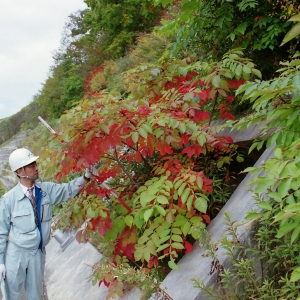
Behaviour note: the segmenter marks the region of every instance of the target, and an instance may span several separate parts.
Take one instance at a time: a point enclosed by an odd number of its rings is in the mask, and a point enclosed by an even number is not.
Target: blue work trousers
[[[8,300],[18,300],[21,292],[23,282],[26,293],[26,300],[38,300],[42,299],[43,289],[43,281],[45,261],[45,248],[43,252],[40,250],[29,250],[18,246],[11,242],[8,243],[5,255],[6,277],[6,287],[8,295]]]

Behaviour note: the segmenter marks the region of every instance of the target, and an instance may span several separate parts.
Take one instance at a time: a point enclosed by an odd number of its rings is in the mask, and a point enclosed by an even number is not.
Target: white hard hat
[[[23,148],[21,148],[12,152],[9,157],[9,164],[13,172],[35,161],[40,157],[38,156],[34,156],[34,154],[27,149]]]

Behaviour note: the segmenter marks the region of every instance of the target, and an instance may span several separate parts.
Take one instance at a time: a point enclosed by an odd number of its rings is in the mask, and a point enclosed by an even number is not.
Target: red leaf
[[[60,171],[59,173],[58,173],[54,176],[55,182],[56,180],[59,184],[61,181],[61,179],[62,175]]]
[[[181,140],[178,144],[180,145],[178,146],[182,146],[187,144],[191,135],[189,135],[185,133],[184,132],[181,136]]]
[[[225,112],[223,113],[221,118],[223,119],[221,120],[225,120],[227,118],[231,120],[234,120],[234,116],[232,114],[228,112]]]
[[[186,75],[186,80],[190,81],[193,77],[198,75],[198,73],[196,72],[190,72],[190,73]]]
[[[82,228],[80,231],[79,229],[76,233],[75,238],[78,243],[81,243],[81,237],[83,232]]]
[[[190,146],[188,147],[184,149],[183,149],[181,153],[183,154],[186,153],[189,158],[190,156],[190,158],[195,154],[195,150],[193,146]]]
[[[97,192],[97,196],[100,198],[106,196],[106,194],[107,190],[103,189],[98,189]]]
[[[198,156],[203,152],[203,148],[199,145],[194,145],[195,150],[195,154]]]
[[[184,248],[185,246],[186,252],[184,253],[188,253],[192,252],[193,248],[193,247],[189,242],[185,241],[184,244]]]
[[[99,233],[100,233],[103,237],[108,229],[112,229],[112,221],[108,213],[108,211],[104,211],[107,213],[107,217],[103,218],[104,217],[99,216],[96,218],[92,218],[91,217],[90,222],[92,226],[91,230],[92,229],[94,231],[97,229]]]
[[[115,123],[111,125],[110,128],[110,134],[113,134],[115,131],[119,126],[119,124],[117,123]],[[110,138],[112,138],[111,135]]]
[[[137,111],[138,112],[142,114],[143,115],[148,116],[151,112],[152,111],[150,107],[146,106],[142,106],[138,108]]]
[[[101,145],[104,151],[106,152],[110,149],[112,145],[111,146],[110,139],[107,137],[103,139]]]
[[[203,90],[201,92],[197,93],[202,100],[204,100],[209,99],[211,90],[211,88]]]
[[[110,178],[115,178],[117,174],[118,173],[114,170],[110,170],[107,168],[106,168],[97,176],[94,177],[98,180],[97,181],[101,183]]]
[[[230,173],[228,170],[225,177],[225,182],[228,182],[230,179]]]
[[[228,136],[225,136],[223,137],[227,140],[226,141],[232,144],[235,142],[233,140],[232,137]]]
[[[214,180],[204,177],[202,179],[204,184],[207,185],[208,185],[214,182]]]
[[[99,217],[95,218],[92,218],[90,221],[92,225],[92,230],[95,231],[95,230],[99,224],[101,219],[100,215]]]
[[[227,113],[227,115],[228,119],[233,120],[236,118],[230,113]]]
[[[103,219],[103,220],[98,228],[98,232],[103,236],[105,235],[107,230],[112,229],[112,221],[110,217],[109,216],[105,219]]]
[[[152,256],[149,261],[147,266],[149,267],[147,268],[153,268],[151,267],[156,266],[157,268],[158,264],[157,257],[156,256]]]
[[[235,98],[235,96],[227,96],[226,99],[227,100],[230,102],[232,102]]]
[[[125,255],[128,259],[133,259],[133,255],[136,249],[135,248],[135,243],[136,245],[138,239],[136,233],[135,229],[127,227],[125,227],[125,228],[120,234],[117,240],[117,244],[115,246],[115,254],[120,255],[118,254]]]
[[[142,161],[142,157],[139,151],[136,151],[135,154],[135,160],[139,163],[143,162]]]
[[[210,222],[210,217],[207,215],[201,215],[201,216],[206,222],[208,225]]]
[[[139,152],[140,152],[141,155],[145,157],[146,155],[147,157],[148,152],[147,154],[147,149],[148,148],[145,147],[141,148]]]
[[[159,151],[162,157],[163,156],[166,154],[173,154],[173,149],[170,145],[163,141],[159,143],[158,143],[156,147],[157,151]]]
[[[198,156],[202,153],[203,149],[200,145],[192,145],[188,147],[184,149],[183,149],[181,153],[183,154],[186,153],[188,157],[192,158],[191,157],[195,154]]]
[[[68,154],[74,158],[75,158],[76,160],[77,156],[73,151],[69,150],[68,149]]]
[[[173,110],[171,113],[174,118],[185,118],[186,116],[187,115],[183,112],[179,111],[180,112],[176,111],[174,112]]]
[[[147,139],[148,149],[148,153],[150,157],[152,157],[154,153],[154,145],[155,141],[153,137],[150,135],[148,135]]]
[[[106,287],[109,287],[110,285],[110,283],[105,281],[106,280],[103,280],[99,281],[99,286],[100,286],[102,282],[103,282]]]
[[[206,119],[210,119],[210,116],[208,112],[205,112],[195,111],[193,118],[194,121],[197,122],[202,121]]]
[[[204,190],[211,193],[213,192],[213,188],[210,186],[203,186],[203,190]]]
[[[123,253],[127,258],[132,259],[133,259],[134,253],[136,249],[135,248],[135,244],[131,243],[129,244],[127,244],[127,246],[123,248]]]
[[[100,235],[104,236],[105,235],[108,228],[104,225],[100,225],[98,228],[98,231]]]
[[[238,89],[239,86],[245,83],[245,80],[243,79],[239,79],[241,80],[228,80],[227,83],[229,87],[229,88]]]

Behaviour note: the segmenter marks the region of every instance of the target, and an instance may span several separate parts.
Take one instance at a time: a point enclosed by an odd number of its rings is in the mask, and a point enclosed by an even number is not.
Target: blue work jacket
[[[60,203],[76,196],[86,182],[83,177],[79,177],[68,183],[58,184],[50,182],[35,182],[35,196],[37,204],[38,217],[39,221],[37,227],[35,220],[33,209],[29,199],[24,194],[20,185],[20,183],[0,198],[0,264],[4,264],[5,260],[5,253],[8,240],[21,247],[29,250],[36,251],[40,248],[41,250],[50,242],[50,237],[52,214],[52,205]]]

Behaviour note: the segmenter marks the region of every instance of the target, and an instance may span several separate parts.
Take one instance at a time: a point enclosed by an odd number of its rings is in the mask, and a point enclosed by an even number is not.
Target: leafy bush
[[[83,242],[90,240],[96,230],[102,235],[107,259],[118,269],[118,262],[123,261],[124,257],[140,269],[151,269],[157,267],[164,269],[178,269],[176,262],[183,254],[191,251],[195,233],[194,226],[200,223],[205,226],[214,215],[214,206],[226,196],[226,181],[229,176],[228,167],[233,160],[242,161],[243,157],[237,154],[237,148],[230,137],[217,135],[218,127],[211,124],[214,119],[234,118],[230,111],[230,104],[235,100],[234,91],[251,75],[261,75],[250,60],[243,58],[241,50],[235,50],[225,55],[221,62],[205,63],[188,58],[184,60],[166,62],[161,66],[141,66],[128,72],[126,77],[128,98],[123,98],[118,94],[101,91],[82,101],[75,107],[61,117],[61,128],[57,137],[53,138],[49,146],[53,149],[50,157],[45,158],[45,170],[48,175],[56,172],[56,181],[64,180],[70,172],[80,172],[85,167],[98,163],[99,176],[95,177],[77,198],[69,202],[71,206],[60,219],[58,224],[64,228],[75,227],[80,228],[85,221],[87,225],[77,233],[77,240]],[[94,274],[96,279],[101,282],[105,280],[101,262]],[[213,194],[214,188],[218,193]]]
[[[210,274],[217,272],[217,283],[212,286],[208,287],[203,283],[196,279],[192,279],[196,288],[199,288],[211,297],[211,299],[267,299],[271,300],[280,299],[295,299],[299,296],[300,290],[300,285],[295,279],[290,280],[290,276],[295,272],[295,265],[300,248],[300,244],[296,243],[290,244],[291,233],[283,238],[276,237],[278,229],[278,225],[269,218],[270,214],[252,227],[253,232],[248,241],[243,241],[244,239],[238,235],[236,223],[232,221],[229,214],[225,212],[225,217],[228,234],[219,241],[211,243],[210,237],[205,229],[200,230],[200,246],[208,252],[204,255],[212,258],[212,268]],[[230,267],[225,267],[219,263],[217,252],[219,248],[223,248],[230,264]]]
[[[251,299],[255,298],[266,299],[298,299],[300,292],[300,269],[298,255],[299,251],[300,217],[300,158],[299,154],[300,146],[300,120],[299,116],[300,90],[300,61],[298,52],[292,61],[282,62],[279,76],[269,81],[261,81],[247,82],[237,90],[237,94],[243,94],[242,100],[248,99],[253,105],[254,113],[241,119],[235,124],[234,128],[242,129],[250,125],[265,122],[265,127],[261,138],[253,144],[250,150],[259,149],[266,143],[267,147],[275,145],[274,157],[256,167],[251,167],[244,170],[254,174],[260,171],[262,175],[250,180],[257,203],[258,211],[251,211],[245,219],[251,223],[258,222],[253,237],[249,245],[241,244],[235,227],[227,214],[229,237],[225,236],[220,244],[226,251],[231,260],[232,264],[229,269],[224,269],[222,265],[217,265],[221,284],[218,288],[212,287],[208,288],[202,283],[194,279],[195,285],[216,298],[243,299]],[[207,242],[206,246],[213,261],[217,261],[215,246]],[[257,267],[261,263],[260,274],[257,274]]]

